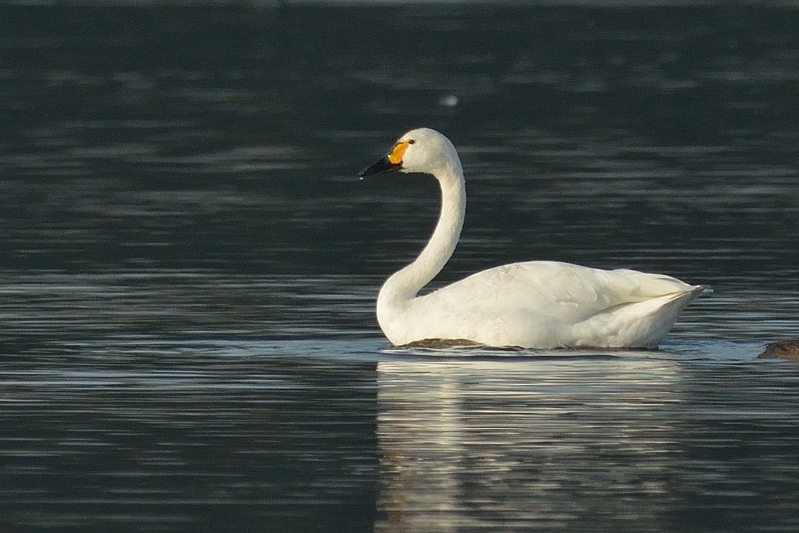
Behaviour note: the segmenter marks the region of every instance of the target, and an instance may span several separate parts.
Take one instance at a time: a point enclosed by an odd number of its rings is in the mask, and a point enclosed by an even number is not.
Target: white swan
[[[419,128],[408,132],[398,140],[388,155],[362,171],[361,177],[395,171],[432,174],[440,184],[442,201],[440,217],[430,240],[414,262],[389,277],[380,290],[377,300],[377,319],[386,337],[395,345],[420,344],[476,344],[497,347],[513,347],[546,349],[568,347],[655,348],[674,323],[681,310],[706,289],[701,286],[693,286],[671,277],[621,269],[609,271],[552,261],[535,261],[509,264],[480,272],[423,296],[417,293],[439,273],[453,253],[461,232],[465,214],[466,194],[462,167],[455,148],[445,136],[431,129]]]

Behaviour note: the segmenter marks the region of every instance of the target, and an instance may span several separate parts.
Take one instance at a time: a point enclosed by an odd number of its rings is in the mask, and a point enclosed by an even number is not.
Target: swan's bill
[[[398,141],[389,153],[384,157],[360,172],[359,177],[362,178],[374,175],[397,171],[402,168],[402,159],[409,145],[413,144],[414,140]]]
[[[401,163],[397,164],[391,163],[388,156],[385,156],[371,165],[362,170],[359,174],[360,179],[371,176],[381,174],[397,171],[401,168]]]

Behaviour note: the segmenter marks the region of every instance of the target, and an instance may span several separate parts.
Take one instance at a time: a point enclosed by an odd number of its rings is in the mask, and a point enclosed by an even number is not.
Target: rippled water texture
[[[372,8],[140,8],[18,7],[0,6],[0,346],[0,531],[563,531],[732,532],[799,531],[799,369],[794,362],[757,360],[766,342],[799,337],[799,164],[798,155],[799,11],[740,7],[619,9],[447,6]],[[396,175],[358,182],[357,172],[383,153],[401,132],[422,125],[440,129],[459,147],[468,181],[469,206],[463,240],[437,284],[507,261],[543,259],[662,272],[716,290],[690,306],[658,351],[393,350],[382,336],[374,318],[374,298],[383,279],[418,253],[437,217],[438,192],[429,177]]]

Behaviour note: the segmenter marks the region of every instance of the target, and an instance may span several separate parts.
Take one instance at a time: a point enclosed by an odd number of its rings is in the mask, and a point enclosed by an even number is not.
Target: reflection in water
[[[795,426],[799,380],[794,368],[694,364],[669,360],[667,354],[647,358],[619,353],[616,357],[598,357],[492,360],[385,360],[378,363],[378,432],[381,480],[378,530],[387,532],[532,530],[605,531],[736,531],[792,531],[799,523],[794,501],[799,494],[798,430]]]
[[[454,531],[469,528],[489,530],[510,525],[552,528],[599,519],[621,525],[646,522],[652,531],[661,529],[669,483],[666,471],[669,458],[677,453],[674,431],[674,408],[682,401],[676,385],[680,372],[677,363],[659,360],[602,360],[598,362],[590,359],[531,361],[381,361],[378,366],[378,430],[383,480],[379,506],[384,515],[381,531]]]

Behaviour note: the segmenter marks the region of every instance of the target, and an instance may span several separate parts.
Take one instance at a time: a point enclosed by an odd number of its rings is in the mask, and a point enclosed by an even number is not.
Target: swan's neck
[[[422,288],[430,282],[442,269],[453,253],[461,233],[465,215],[466,201],[465,183],[460,162],[457,160],[433,173],[441,186],[441,210],[439,220],[429,241],[416,260],[390,277],[384,284],[378,297],[378,310],[384,306],[392,307],[401,306],[414,298]]]

